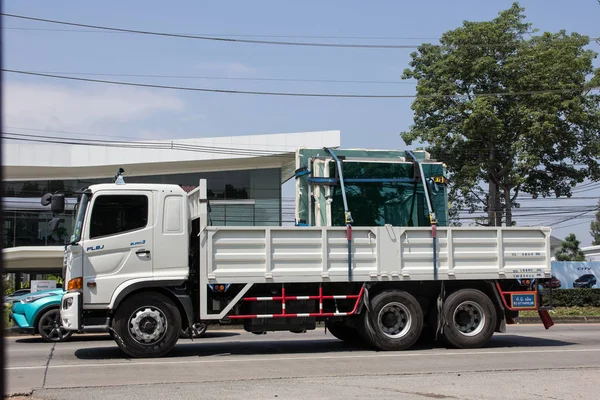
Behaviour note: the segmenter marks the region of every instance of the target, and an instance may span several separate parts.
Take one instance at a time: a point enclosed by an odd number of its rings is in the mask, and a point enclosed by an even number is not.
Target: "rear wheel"
[[[476,348],[484,346],[491,338],[495,330],[497,319],[497,315],[494,305],[487,295],[480,291],[475,289],[463,289],[451,294],[446,300],[443,307],[443,313],[445,322],[443,329],[443,336],[446,342],[450,345],[457,348]]]
[[[423,312],[419,303],[412,295],[407,292],[398,290],[391,290],[380,293],[371,302],[370,309],[364,313],[362,331],[366,339],[375,347],[380,350],[388,351],[403,350],[409,348],[414,345],[419,338],[423,328]]]
[[[136,294],[124,301],[117,309],[114,320],[114,329],[122,340],[117,342],[122,351],[132,357],[140,358],[145,357],[160,357],[166,354],[175,346],[181,331],[181,317],[177,308],[169,298],[161,294],[152,292]]]
[[[73,333],[73,331],[65,330],[62,326],[60,318],[60,312],[59,308],[54,308],[47,311],[45,311],[39,319],[37,329],[43,340],[49,342],[61,342],[69,340]]]

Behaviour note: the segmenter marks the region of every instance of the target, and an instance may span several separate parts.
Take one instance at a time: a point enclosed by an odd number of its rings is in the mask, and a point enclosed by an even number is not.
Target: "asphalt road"
[[[475,350],[459,350],[425,346],[402,352],[377,352],[350,347],[319,330],[304,334],[274,333],[258,336],[238,331],[213,331],[200,341],[181,340],[169,356],[159,359],[127,359],[107,335],[75,335],[71,342],[52,345],[30,337],[7,338],[7,364],[5,374],[10,393],[34,394],[30,399],[146,399],[150,398],[205,399],[361,399],[378,397],[410,399],[600,399],[600,324],[555,325],[547,331],[540,325],[509,326],[508,333],[495,335],[488,347]]]

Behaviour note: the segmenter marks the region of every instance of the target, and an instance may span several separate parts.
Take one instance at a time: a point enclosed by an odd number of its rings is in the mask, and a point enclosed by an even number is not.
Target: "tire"
[[[444,304],[443,309],[444,323],[442,335],[446,343],[453,347],[464,349],[482,347],[490,340],[494,333],[497,320],[496,310],[492,302],[487,295],[480,291],[475,289],[463,289],[449,295]]]
[[[404,291],[396,290],[390,290],[381,293],[373,298],[370,305],[370,310],[365,310],[363,317],[363,326],[359,331],[372,346],[379,350],[386,351],[395,351],[408,349],[416,343],[422,332],[424,322],[423,312],[420,305],[414,296]]]
[[[53,308],[46,311],[41,315],[37,324],[37,329],[43,340],[47,342],[63,342],[69,340],[74,332],[66,330],[61,326],[60,313],[60,308]]]
[[[161,294],[153,292],[146,292],[134,295],[121,303],[114,317],[114,329],[121,339],[116,341],[123,352],[134,358],[160,357],[170,352],[177,342],[181,331],[181,316],[175,304],[167,297]]]
[[[339,340],[352,345],[364,345],[364,341],[359,332],[354,328],[347,325],[343,322],[335,321],[337,322],[330,321],[326,321],[325,325],[330,334]]]

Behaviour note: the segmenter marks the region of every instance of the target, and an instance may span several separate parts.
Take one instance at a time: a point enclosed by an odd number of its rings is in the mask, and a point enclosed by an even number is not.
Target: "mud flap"
[[[437,327],[435,333],[435,340],[437,340],[439,335],[443,334],[443,329],[445,322],[443,312],[443,302],[445,299],[445,289],[444,280],[441,283],[441,288],[440,293],[437,299],[437,312],[438,310],[437,318],[438,316]]]
[[[503,317],[497,330],[495,331],[501,333],[506,333],[507,328],[506,318]]]
[[[538,310],[538,313],[543,324],[546,330],[547,329],[548,329],[554,325],[554,323],[548,311],[549,310]]]

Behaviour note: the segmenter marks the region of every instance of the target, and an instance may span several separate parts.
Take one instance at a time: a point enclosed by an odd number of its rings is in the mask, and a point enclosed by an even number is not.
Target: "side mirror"
[[[64,213],[65,209],[65,195],[58,193],[54,194],[48,193],[42,197],[41,202],[43,206],[51,205],[51,210],[53,214],[57,214]]]
[[[57,214],[64,213],[65,209],[65,195],[63,194],[53,194],[51,200],[51,210],[53,214]]]
[[[41,203],[43,206],[47,206],[51,204],[52,194],[50,193],[45,193],[41,199]]]
[[[55,215],[59,214],[64,213],[65,209],[65,195],[56,193],[57,194],[46,193],[41,199],[41,203],[44,207],[50,205],[51,210],[53,215],[53,219],[48,223],[49,228],[51,232],[54,232],[60,223],[60,219]]]

